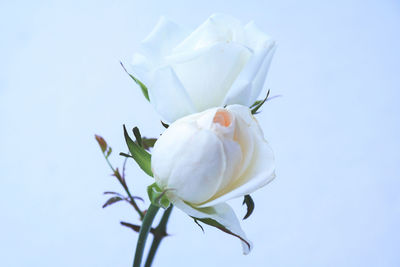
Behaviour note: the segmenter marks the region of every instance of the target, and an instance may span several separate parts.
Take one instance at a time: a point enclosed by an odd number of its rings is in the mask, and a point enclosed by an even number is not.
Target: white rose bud
[[[212,16],[194,31],[189,33],[177,24],[162,18],[147,38],[142,42],[141,53],[134,55],[132,67],[133,74],[147,86],[151,103],[166,122],[170,123],[183,116],[194,113],[203,111],[209,108],[234,104],[249,106],[255,102],[263,87],[275,48],[275,43],[272,39],[257,28],[253,22],[244,25],[236,19],[226,15],[217,14]]]
[[[225,108],[214,108],[182,118],[171,124],[155,144],[152,154],[151,164],[154,177],[159,187],[166,192],[167,196],[176,206],[195,218],[211,218],[225,227],[244,241],[243,247],[246,254],[250,251],[250,243],[245,236],[233,211],[225,202],[230,199],[246,195],[265,185],[275,177],[274,170],[274,158],[272,150],[264,138],[261,130],[256,120],[247,107],[239,105],[232,105]]]

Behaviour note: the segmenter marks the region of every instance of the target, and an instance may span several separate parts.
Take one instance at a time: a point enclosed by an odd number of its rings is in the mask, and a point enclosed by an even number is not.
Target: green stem
[[[153,204],[151,204],[148,209],[144,217],[140,230],[137,244],[136,249],[133,267],[140,267],[147,238],[153,221],[159,209],[159,207]]]
[[[145,267],[149,267],[151,266],[156,253],[159,246],[162,240],[165,236],[167,236],[166,230],[166,226],[169,218],[172,211],[173,205],[171,204],[169,208],[165,211],[158,225],[155,229],[153,237],[153,241],[150,249],[145,263]]]

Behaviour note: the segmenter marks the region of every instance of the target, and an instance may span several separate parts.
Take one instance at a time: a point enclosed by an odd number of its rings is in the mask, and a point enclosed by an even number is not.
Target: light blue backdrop
[[[119,190],[93,138],[94,132],[103,135],[117,152],[125,151],[121,124],[138,125],[146,136],[156,136],[162,131],[157,115],[119,65],[119,60],[129,61],[139,42],[153,27],[161,14],[193,28],[215,11],[231,14],[244,21],[255,20],[259,27],[277,39],[279,46],[269,74],[268,85],[272,93],[284,96],[267,103],[259,117],[267,138],[275,150],[277,162],[277,180],[253,195],[256,205],[255,215],[241,224],[254,244],[254,249],[249,256],[242,256],[239,241],[207,226],[205,235],[183,212],[175,210],[168,228],[171,235],[162,245],[154,266],[393,266],[400,266],[400,141],[399,114],[400,82],[400,5],[398,1],[293,1],[287,0],[265,1],[135,1],[131,0],[61,1],[37,1],[1,1],[0,9],[0,265],[9,267],[20,266],[60,267],[65,266],[130,266],[137,235],[119,225],[120,220],[137,222],[136,216],[128,205],[119,204],[104,210],[100,207],[106,199],[102,192],[108,190]],[[127,171],[130,185],[135,194],[145,196],[145,187],[152,182],[131,163]],[[245,212],[240,199],[231,203],[241,217]],[[115,152],[111,161],[119,164],[122,160]]]

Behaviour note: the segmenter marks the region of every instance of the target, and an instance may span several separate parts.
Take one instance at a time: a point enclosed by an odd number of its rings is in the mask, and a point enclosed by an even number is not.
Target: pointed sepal
[[[178,199],[173,200],[174,205],[186,213],[198,222],[202,222],[206,224],[214,227],[241,240],[244,254],[248,254],[252,247],[251,241],[247,239],[247,238],[240,226],[240,223],[231,207],[225,203],[221,203],[214,206],[209,207],[201,208],[194,207]]]
[[[163,191],[163,190],[159,188],[159,186],[155,183],[151,184],[153,185],[148,186],[147,191],[149,198],[152,204],[156,205],[165,209],[167,209],[170,205],[171,204],[169,200],[166,195],[166,190]]]
[[[150,101],[147,87],[138,79],[128,72],[122,62],[120,62],[121,65],[124,70],[136,84],[140,87],[143,94],[145,98],[149,101]]]
[[[125,140],[131,155],[130,155],[137,163],[144,172],[150,176],[154,176],[153,175],[151,168],[151,155],[144,149],[131,139],[126,129],[125,125],[122,127],[124,128],[124,132]]]
[[[243,220],[247,219],[251,215],[254,210],[255,205],[253,200],[250,195],[245,195],[243,201],[243,203],[242,204],[247,206],[247,211],[244,217],[243,216]]]

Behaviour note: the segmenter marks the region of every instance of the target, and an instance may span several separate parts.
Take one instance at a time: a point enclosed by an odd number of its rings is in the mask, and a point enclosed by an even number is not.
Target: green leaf
[[[252,213],[254,209],[255,205],[254,206],[254,202],[250,195],[246,195],[245,194],[244,199],[242,204],[244,205],[245,203],[247,207],[247,211],[246,214],[243,218],[243,220],[247,219]]]
[[[251,109],[256,106],[260,104],[262,101],[263,100],[258,100],[254,102],[250,107],[250,109]]]
[[[266,96],[263,100],[259,100],[254,103],[250,108],[252,108],[251,111],[251,112],[253,115],[257,113],[258,109],[261,108],[261,107],[266,101],[267,100],[270,93],[270,91],[269,89]]]
[[[154,176],[151,170],[151,155],[141,147],[132,140],[128,134],[128,133],[124,124],[123,129],[124,127],[124,132],[125,140],[126,142],[132,157],[137,163],[144,172],[150,176]]]
[[[124,199],[118,196],[114,197],[112,197],[109,199],[107,201],[103,206],[103,208],[104,208],[110,205],[120,201],[123,200],[124,200]]]
[[[121,151],[119,155],[127,158],[134,158],[130,155],[122,152]]]
[[[137,144],[141,147],[142,147],[142,139],[139,128],[138,127],[134,127],[133,130],[132,129],[134,135],[136,139]]]
[[[167,129],[169,126],[168,124],[163,122],[162,120],[161,123],[163,126],[163,127]]]
[[[135,82],[141,89],[143,94],[148,101],[150,101],[147,87],[138,79],[128,72],[122,62],[120,62],[120,63],[124,70]]]
[[[204,229],[201,224],[200,224],[196,218],[192,217],[195,223],[199,226],[203,233],[205,233]]]
[[[153,185],[148,186],[147,190],[149,198],[152,204],[156,205],[165,209],[169,207],[170,206],[170,202],[165,193],[166,193],[166,190],[162,191],[156,183],[151,184]]]
[[[97,135],[95,135],[95,138],[99,145],[103,153],[105,153],[106,149],[107,151],[108,146],[105,140],[101,136]]]
[[[217,221],[210,218],[197,218],[191,217],[198,221],[200,221],[208,225],[215,227],[224,232],[231,235],[236,237],[238,238],[246,244],[249,248],[251,247],[249,243],[244,239],[238,235],[232,232],[226,228],[221,224],[217,222]]]

